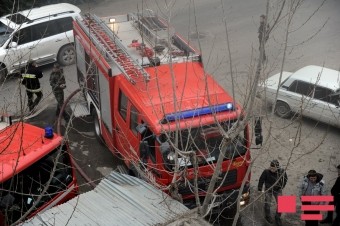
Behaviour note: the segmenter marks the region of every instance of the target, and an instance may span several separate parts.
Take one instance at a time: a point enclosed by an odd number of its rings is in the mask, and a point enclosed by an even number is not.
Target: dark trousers
[[[335,207],[336,217],[333,222],[332,226],[340,226],[340,203],[336,203]]]
[[[27,90],[26,93],[27,93],[28,101],[28,106],[30,111],[32,111],[38,104],[42,98],[43,97],[43,93],[41,91],[37,92],[32,92]],[[36,96],[35,101],[33,95],[35,94]]]
[[[270,190],[265,193],[265,202],[264,206],[265,214],[266,216],[270,216],[270,208],[272,201],[272,197],[274,197],[276,202],[276,216],[278,217],[282,216],[280,215],[282,214],[277,212],[278,208],[277,209],[278,196],[281,195],[282,195],[282,191],[272,191]]]
[[[305,226],[317,226],[319,225],[319,221],[317,220],[306,220],[305,222]],[[304,211],[304,214],[318,214],[321,212],[319,211]],[[303,202],[303,205],[311,205],[311,203],[309,202]]]
[[[59,116],[61,109],[64,103],[64,91],[62,90],[56,90],[58,91],[53,91],[53,93],[57,101],[56,117],[57,116]],[[64,108],[63,114],[62,112],[62,117],[63,115],[64,119],[68,121],[69,119],[69,117],[66,112]]]

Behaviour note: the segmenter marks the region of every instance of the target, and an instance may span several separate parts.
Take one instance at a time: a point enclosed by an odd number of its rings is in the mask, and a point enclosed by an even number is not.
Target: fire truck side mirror
[[[139,124],[136,128],[137,132],[141,134],[142,134],[146,131],[147,127],[146,123],[142,123],[144,124]]]
[[[255,131],[255,144],[258,145],[262,145],[263,141],[262,128],[262,121],[261,117],[256,117],[255,120],[254,133]]]

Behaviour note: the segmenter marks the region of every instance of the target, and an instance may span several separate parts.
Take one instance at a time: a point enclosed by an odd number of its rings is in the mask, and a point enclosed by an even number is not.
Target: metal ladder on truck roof
[[[144,69],[141,65],[140,65],[133,59],[131,57],[119,39],[116,35],[100,18],[95,15],[85,14],[83,18],[83,21],[79,21],[85,32],[89,35],[93,35],[97,41],[104,49],[108,54],[112,61],[115,62],[117,66],[120,70],[131,83],[135,84],[133,77],[144,77],[145,81],[149,81],[150,77],[148,73]]]

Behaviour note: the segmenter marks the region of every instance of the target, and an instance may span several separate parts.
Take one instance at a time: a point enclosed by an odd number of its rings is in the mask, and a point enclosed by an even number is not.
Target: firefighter
[[[286,184],[288,179],[287,175],[284,169],[280,168],[280,164],[279,164],[278,160],[272,160],[269,169],[265,169],[262,173],[259,179],[258,186],[258,191],[262,191],[263,185],[265,186],[265,202],[264,206],[265,216],[266,221],[273,224],[273,220],[270,213],[270,207],[272,200],[273,195],[277,204],[278,198],[278,196],[282,195],[282,191]],[[277,226],[281,226],[282,225],[281,218],[281,213],[278,213],[277,209],[276,207],[275,221],[277,225]]]
[[[34,108],[38,105],[43,96],[42,89],[41,90],[39,79],[43,77],[43,75],[42,71],[37,68],[36,62],[30,60],[27,64],[25,68],[22,72],[22,78],[21,83],[26,87],[26,91],[28,99],[28,103],[29,111],[32,112]],[[34,100],[34,95],[36,95],[36,97]]]
[[[66,83],[65,78],[63,72],[63,70],[58,63],[55,63],[51,73],[50,76],[50,84],[52,88],[52,91],[57,101],[57,102],[56,116],[59,116],[60,112],[61,109],[64,103],[64,90],[66,87]],[[62,114],[66,122],[67,121],[69,120],[69,117],[65,111],[64,110]]]

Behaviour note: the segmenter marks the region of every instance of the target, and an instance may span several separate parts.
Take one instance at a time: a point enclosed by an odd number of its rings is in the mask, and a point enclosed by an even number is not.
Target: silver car
[[[302,68],[293,73],[289,72],[283,72],[280,80],[280,73],[273,75],[259,85],[259,90],[261,90],[260,96],[269,103],[275,106],[275,113],[282,118],[288,118],[292,116],[292,114],[297,113],[309,118],[338,127],[340,127],[340,72],[332,69],[311,65]],[[278,94],[276,99],[276,93]]]

